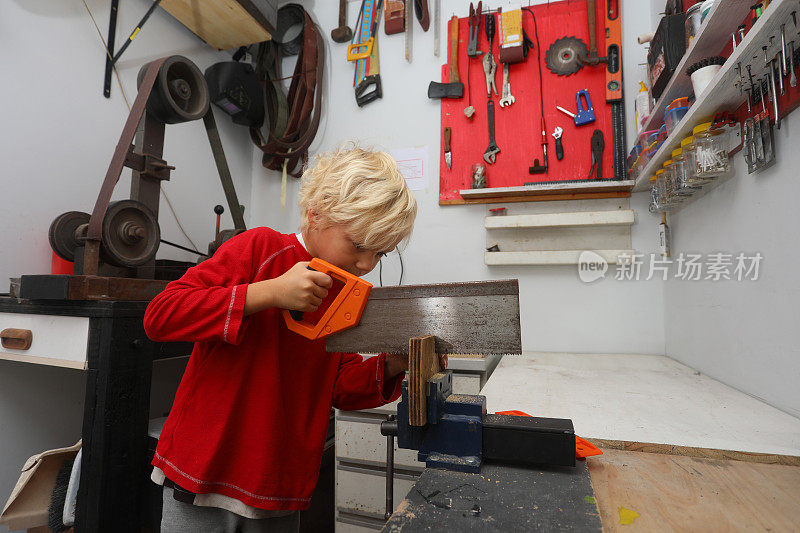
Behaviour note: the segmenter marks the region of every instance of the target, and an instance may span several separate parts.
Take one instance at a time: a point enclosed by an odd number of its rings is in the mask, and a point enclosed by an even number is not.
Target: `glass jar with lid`
[[[673,160],[669,159],[664,162],[662,167],[665,191],[665,198],[670,205],[676,203],[678,200],[676,188],[675,178],[673,170]]]
[[[695,139],[693,135],[685,138],[681,142],[681,149],[684,162],[685,178],[687,183],[693,186],[701,185],[701,181],[696,176],[695,148],[694,143]]]
[[[671,152],[671,155],[673,163],[672,168],[672,172],[674,176],[676,193],[680,196],[690,196],[695,192],[695,188],[691,186],[687,179],[686,170],[685,159],[681,148],[677,148]]]
[[[703,180],[713,180],[729,171],[729,160],[727,150],[725,144],[725,138],[721,131],[711,129],[711,122],[706,122],[695,127],[693,130],[695,153],[695,160],[696,178]]]
[[[663,169],[658,169],[655,173],[654,177],[656,185],[660,208],[664,208],[668,206],[668,199],[666,195],[666,186],[663,174]]]
[[[702,9],[702,3],[696,3],[687,9],[685,15],[685,47],[688,49],[693,39],[697,34],[701,26],[702,18],[701,7]]]
[[[649,178],[651,190],[651,201],[649,206],[649,210],[651,213],[661,210],[661,202],[659,194],[658,186],[656,180],[656,176],[654,175]]]

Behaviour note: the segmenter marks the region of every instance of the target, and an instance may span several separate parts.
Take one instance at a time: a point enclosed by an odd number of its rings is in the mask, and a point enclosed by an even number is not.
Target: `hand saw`
[[[521,353],[521,346],[518,280],[507,280],[406,286],[378,287],[372,289],[358,325],[326,338],[326,351],[333,352],[388,353],[408,354],[410,339],[423,335],[435,335],[435,352],[442,354],[468,354]]]
[[[356,102],[361,107],[377,99],[382,97],[382,86],[379,71],[377,36],[376,29],[378,25],[381,11],[382,0],[363,0],[360,16],[360,31],[357,32],[358,44],[351,44],[348,50],[348,60],[356,62],[354,77],[354,87]]]

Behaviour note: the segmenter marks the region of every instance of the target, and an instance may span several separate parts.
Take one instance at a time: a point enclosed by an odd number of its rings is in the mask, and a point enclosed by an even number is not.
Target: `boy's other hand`
[[[313,312],[317,310],[323,300],[328,295],[328,290],[333,284],[331,277],[323,273],[308,269],[309,262],[299,262],[283,274],[276,278],[254,283],[248,286],[244,312],[245,316],[270,307],[307,312]]]

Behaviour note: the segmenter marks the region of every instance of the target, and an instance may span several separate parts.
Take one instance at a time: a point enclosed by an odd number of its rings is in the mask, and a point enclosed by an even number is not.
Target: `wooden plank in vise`
[[[435,337],[429,335],[412,338],[409,342],[409,425],[414,426],[424,426],[427,422],[427,406],[426,397],[428,380],[435,374],[440,371],[439,358],[435,351]]]

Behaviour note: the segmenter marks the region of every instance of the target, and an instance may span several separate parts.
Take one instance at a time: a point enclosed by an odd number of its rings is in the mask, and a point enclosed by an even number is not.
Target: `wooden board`
[[[743,462],[685,457],[613,450],[604,450],[604,455],[591,458],[587,461],[604,531],[796,531],[800,522],[800,467],[758,464]],[[628,524],[621,524],[621,514],[634,520]]]
[[[583,193],[553,194],[541,195],[521,195],[515,194],[509,195],[501,194],[493,197],[473,198],[466,199],[462,197],[443,200],[439,200],[439,205],[465,205],[506,203],[533,202],[567,201],[572,200],[592,200],[610,198],[629,198],[631,194],[630,191],[613,191],[611,192]]]
[[[800,456],[782,455],[696,447],[680,446],[667,444],[621,441],[602,439],[592,439],[592,443],[600,448],[607,449],[642,452],[709,459],[719,459],[767,464],[773,464],[800,467]]]
[[[205,42],[220,50],[225,50],[269,40],[271,36],[268,30],[269,23],[250,0],[162,0],[161,6]]]
[[[440,371],[439,361],[435,349],[435,336],[428,335],[410,339],[409,344],[409,425],[414,426],[424,426],[427,422],[427,407],[426,396],[428,379]]]

